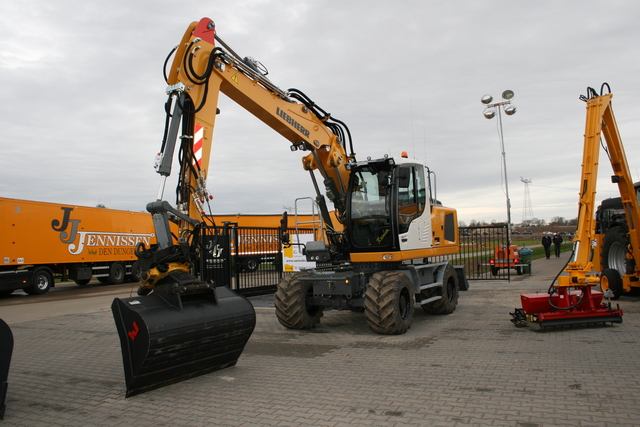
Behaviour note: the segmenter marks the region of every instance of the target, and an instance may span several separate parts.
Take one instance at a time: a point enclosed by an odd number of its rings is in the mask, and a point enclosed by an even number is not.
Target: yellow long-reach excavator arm
[[[601,280],[599,275],[593,274],[592,256],[597,239],[595,227],[596,187],[600,150],[601,146],[605,147],[614,173],[611,178],[613,183],[617,183],[628,224],[630,244],[629,254],[635,258],[640,255],[632,249],[639,247],[638,235],[636,228],[640,223],[640,211],[633,181],[611,103],[612,93],[597,95],[594,89],[589,88],[589,94],[583,98],[587,103],[587,107],[584,141],[578,223],[577,231],[574,240],[574,257],[565,269],[570,275],[558,277],[558,286],[574,286],[578,284],[598,284]],[[640,267],[640,262],[636,262],[636,278]],[[605,282],[604,288],[608,287]],[[604,134],[604,145],[602,140]]]

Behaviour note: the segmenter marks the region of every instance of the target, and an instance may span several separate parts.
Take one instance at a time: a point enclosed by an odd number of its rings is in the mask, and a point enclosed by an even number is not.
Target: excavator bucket
[[[205,294],[183,295],[162,291],[155,291],[149,295],[122,299],[116,298],[111,306],[121,343],[126,385],[128,397],[207,373],[235,365],[255,326],[255,310],[248,300],[225,287],[218,287]]]
[[[6,404],[5,406],[8,384],[8,376],[14,341],[12,332],[7,323],[0,319],[0,420],[4,419]]]

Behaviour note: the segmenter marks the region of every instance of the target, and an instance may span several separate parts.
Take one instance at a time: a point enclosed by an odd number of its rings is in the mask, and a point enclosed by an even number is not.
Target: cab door
[[[423,165],[404,165],[399,168],[399,173],[401,177],[398,181],[398,195],[397,212],[399,235],[400,249],[404,250],[430,248],[432,244],[431,218],[429,186],[427,182],[428,176]]]

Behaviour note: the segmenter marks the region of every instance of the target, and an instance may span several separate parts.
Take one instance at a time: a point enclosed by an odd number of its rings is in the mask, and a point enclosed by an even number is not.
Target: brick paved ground
[[[89,314],[62,316],[11,325],[16,341],[10,373],[6,415],[0,426],[86,426],[90,425],[183,426],[343,426],[451,426],[484,425],[528,427],[545,426],[640,426],[640,298],[623,297],[619,301],[625,312],[623,325],[538,332],[514,327],[509,321],[509,312],[519,305],[519,294],[545,290],[567,257],[534,261],[534,275],[516,277],[510,282],[471,282],[471,290],[461,294],[459,308],[450,316],[431,316],[417,310],[411,330],[403,336],[381,336],[370,332],[361,313],[327,311],[319,328],[310,332],[289,331],[278,325],[269,297],[256,298],[257,327],[237,366],[127,399],[118,339],[109,309]]]

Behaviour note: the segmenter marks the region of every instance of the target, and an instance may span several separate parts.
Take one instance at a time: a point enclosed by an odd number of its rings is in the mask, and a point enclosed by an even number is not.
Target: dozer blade
[[[13,348],[14,341],[12,332],[7,323],[0,319],[0,420],[4,419],[6,404],[5,406],[8,384],[8,375]]]
[[[208,294],[179,295],[155,291],[149,295],[131,298],[115,299],[112,305],[112,309],[121,344],[126,384],[126,398],[131,396],[207,373],[235,365],[254,329],[256,320],[254,308],[248,300],[225,287],[213,288]]]

